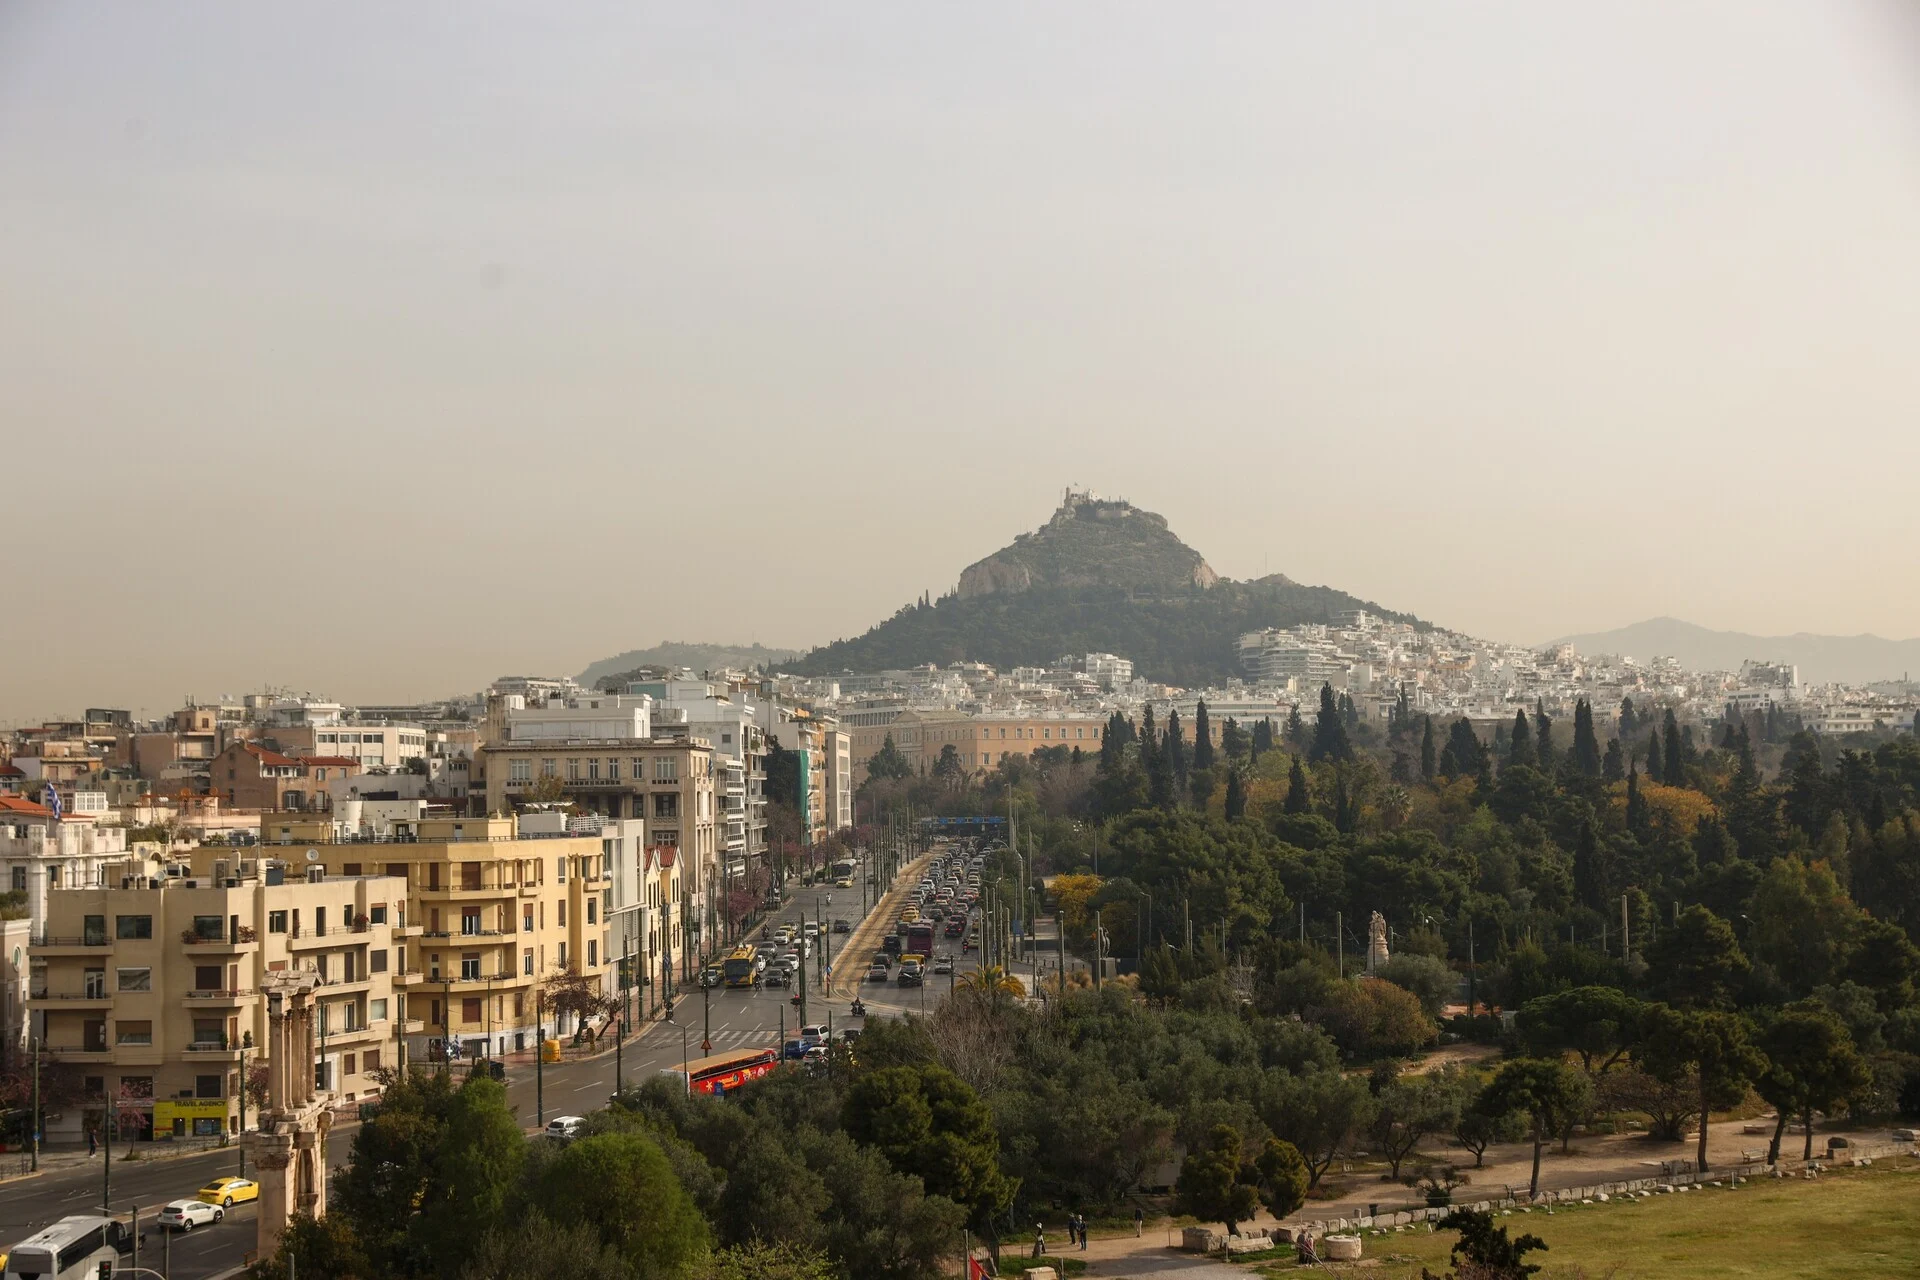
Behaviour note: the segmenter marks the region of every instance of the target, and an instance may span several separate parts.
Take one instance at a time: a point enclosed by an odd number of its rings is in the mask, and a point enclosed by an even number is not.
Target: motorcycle
[[[851,1006],[851,1012],[854,1017],[861,1018],[865,1017],[866,1009],[862,1000],[856,999]]]

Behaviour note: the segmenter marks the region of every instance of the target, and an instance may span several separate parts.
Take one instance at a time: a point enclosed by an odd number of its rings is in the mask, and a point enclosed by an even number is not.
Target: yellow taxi
[[[196,1192],[198,1200],[230,1209],[236,1203],[258,1200],[259,1186],[251,1180],[237,1177],[226,1177],[216,1179]]]

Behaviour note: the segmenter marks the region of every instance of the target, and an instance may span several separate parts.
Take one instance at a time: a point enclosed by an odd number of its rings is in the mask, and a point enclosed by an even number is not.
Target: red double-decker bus
[[[770,1048],[741,1050],[693,1060],[678,1068],[666,1068],[663,1073],[682,1078],[688,1093],[697,1091],[723,1095],[750,1081],[773,1071],[780,1064],[776,1049]]]

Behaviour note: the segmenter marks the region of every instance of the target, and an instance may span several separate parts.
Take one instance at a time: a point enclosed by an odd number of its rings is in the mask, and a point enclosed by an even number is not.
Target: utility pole
[[[1339,976],[1344,980],[1344,943],[1343,916],[1340,911],[1336,911],[1336,936]]]
[[[1103,964],[1103,941],[1100,909],[1096,908],[1094,912],[1093,951],[1093,987],[1096,992],[1100,989]]]
[[[803,1026],[807,1024],[807,999],[806,944],[803,932],[797,952],[800,958],[797,975],[797,987],[800,1024]]]
[[[1474,1016],[1476,1002],[1475,983],[1475,964],[1473,922],[1470,915],[1468,920],[1469,930],[1469,968],[1468,972],[1469,988],[1469,994],[1468,1015],[1470,1019]]]
[[[1628,894],[1623,892],[1621,896],[1621,912],[1622,956],[1623,960],[1630,958],[1630,934],[1628,908]]]
[[[702,987],[703,1001],[703,1056],[710,1055],[712,1051],[711,1038],[711,1018],[710,995],[711,988],[707,986],[703,977]]]
[[[251,1031],[245,1031],[242,1036],[239,1081],[239,1127],[241,1139],[239,1143],[238,1176],[244,1178],[246,1174],[246,1159],[244,1137],[246,1129],[247,1061],[247,1050],[251,1047],[252,1039]]]
[[[32,1110],[30,1121],[32,1129],[30,1170],[37,1173],[42,1121],[40,1103],[39,1041],[37,1037],[30,1036],[29,1043],[33,1058],[32,1069]],[[243,1053],[242,1072],[243,1090],[245,1070]],[[244,1090],[241,1097],[244,1116]]]
[[[544,1014],[542,993],[536,987],[536,1125],[544,1130],[543,1066],[545,1054],[544,1041]]]

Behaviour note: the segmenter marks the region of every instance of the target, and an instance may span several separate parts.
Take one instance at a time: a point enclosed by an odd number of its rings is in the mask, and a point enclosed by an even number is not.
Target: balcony
[[[402,923],[394,926],[392,930],[393,937],[397,939],[416,938],[423,936],[423,927],[419,924],[408,924]]]
[[[33,954],[37,957],[96,955],[112,946],[112,940],[104,934],[82,936],[59,937],[43,934],[34,936],[30,940]]]
[[[96,993],[75,993],[69,992],[51,993],[44,991],[31,993],[28,1003],[29,1009],[45,1011],[74,1010],[93,1008],[110,1008],[113,1002],[112,996],[104,990]]]
[[[258,995],[254,989],[210,989],[187,992],[183,997],[183,1006],[192,1009],[203,1009],[221,1007],[235,1007],[245,1004]]]
[[[237,1046],[230,1047],[225,1040],[211,1042],[197,1042],[188,1044],[183,1051],[184,1057],[194,1062],[240,1062],[243,1050]]]
[[[236,932],[211,935],[204,935],[192,929],[183,930],[180,941],[189,955],[240,952],[258,944],[256,930],[250,926],[241,926]]]
[[[114,1053],[105,1046],[45,1045],[44,1050],[52,1061],[80,1064],[95,1063],[108,1063],[114,1060]]]
[[[391,981],[395,987],[404,987],[418,984],[422,982],[423,978],[422,972],[417,969],[408,969],[392,972]]]

